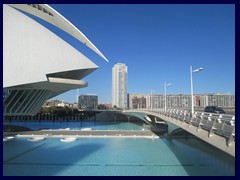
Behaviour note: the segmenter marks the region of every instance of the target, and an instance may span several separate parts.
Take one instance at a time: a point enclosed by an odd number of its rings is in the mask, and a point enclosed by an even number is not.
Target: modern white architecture
[[[37,113],[47,99],[48,99],[72,89],[82,88],[88,86],[87,82],[80,80],[98,68],[98,66],[69,44],[45,27],[40,24],[21,11],[26,12],[52,24],[74,37],[94,51],[107,61],[106,57],[92,44],[85,35],[59,13],[48,5],[42,4],[4,4],[3,7],[3,93],[3,105],[4,115],[33,115]]]
[[[123,109],[127,108],[127,79],[128,69],[126,65],[122,63],[117,63],[112,69],[112,106],[116,106]]]

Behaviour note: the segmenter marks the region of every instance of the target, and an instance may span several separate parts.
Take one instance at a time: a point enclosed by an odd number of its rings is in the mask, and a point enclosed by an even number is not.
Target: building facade
[[[96,95],[80,95],[78,98],[78,108],[82,110],[90,110],[97,109],[98,103],[98,96]]]
[[[112,69],[112,106],[116,106],[123,109],[127,108],[127,86],[128,78],[127,80],[128,69],[126,65],[122,63],[117,63]]]
[[[53,100],[48,100],[44,103],[42,107],[46,108],[53,107],[67,107],[75,109],[78,109],[78,107],[77,103],[69,103],[62,100],[58,100],[57,99]]]
[[[127,106],[131,109],[138,109],[147,108],[147,96],[142,94],[128,94],[128,98],[129,106]]]
[[[205,100],[205,104],[208,105],[214,105],[222,107],[235,107],[235,95],[231,95],[219,94],[208,94],[207,96],[206,94]]]
[[[195,94],[194,97],[194,107],[204,108],[205,107],[211,105],[213,105],[226,108],[235,108],[235,95],[223,94]],[[162,94],[152,94],[147,95],[139,94],[129,94],[129,107],[130,109],[134,109],[141,108],[140,102],[140,98],[143,97],[146,99],[146,107],[142,105],[142,108],[146,108],[150,109],[151,107],[154,108],[164,108],[165,106],[165,96]],[[187,94],[169,94],[166,96],[167,108],[182,108],[184,109],[191,108],[191,95]]]

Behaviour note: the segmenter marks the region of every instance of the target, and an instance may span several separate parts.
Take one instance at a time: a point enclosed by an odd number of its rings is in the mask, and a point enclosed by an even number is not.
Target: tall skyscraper
[[[127,108],[127,67],[125,64],[121,63],[117,63],[112,69],[112,106],[116,106],[119,108],[123,108],[123,109]]]

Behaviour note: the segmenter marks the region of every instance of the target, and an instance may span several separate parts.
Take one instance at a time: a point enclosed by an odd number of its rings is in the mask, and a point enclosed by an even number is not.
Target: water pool
[[[84,176],[173,176],[210,176],[235,175],[235,159],[230,156],[198,139],[192,138],[187,139],[181,138],[171,139],[167,137],[160,137],[159,139],[135,138],[80,138],[76,141],[67,143],[61,142],[59,138],[48,138],[42,141],[35,142],[31,142],[26,138],[17,138],[3,143],[3,175],[6,176]],[[131,128],[135,127],[141,128],[143,127],[132,123]],[[111,125],[117,129],[120,124]],[[128,126],[124,124],[120,126]]]
[[[111,122],[95,122],[91,121],[73,122],[69,121],[69,122],[64,121],[60,122],[47,121],[39,122],[18,122],[20,121],[14,122],[15,121],[11,122],[5,122],[2,124],[11,125],[15,125],[27,127],[34,130],[39,130],[37,129],[42,128],[56,129],[65,128],[77,129],[86,128],[91,128],[94,130],[133,130],[141,130],[143,127],[143,123],[141,122],[137,123],[121,122],[117,123]]]
[[[72,176],[97,175],[137,175],[142,176],[155,175],[170,176],[206,175],[235,175],[235,164],[233,159],[227,155],[212,147],[207,147],[207,143],[194,139],[177,139],[169,140],[168,138],[152,139],[104,138],[81,138],[74,142],[68,143],[61,142],[58,138],[51,138],[37,142],[30,142],[25,138],[18,138],[4,143],[3,150],[3,175],[41,175],[49,175],[58,176],[68,175]]]

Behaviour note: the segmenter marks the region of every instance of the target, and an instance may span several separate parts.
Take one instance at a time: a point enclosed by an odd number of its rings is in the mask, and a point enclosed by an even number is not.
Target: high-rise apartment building
[[[116,106],[123,109],[127,108],[127,71],[128,73],[127,67],[125,64],[121,63],[116,63],[112,69],[112,106]]]

